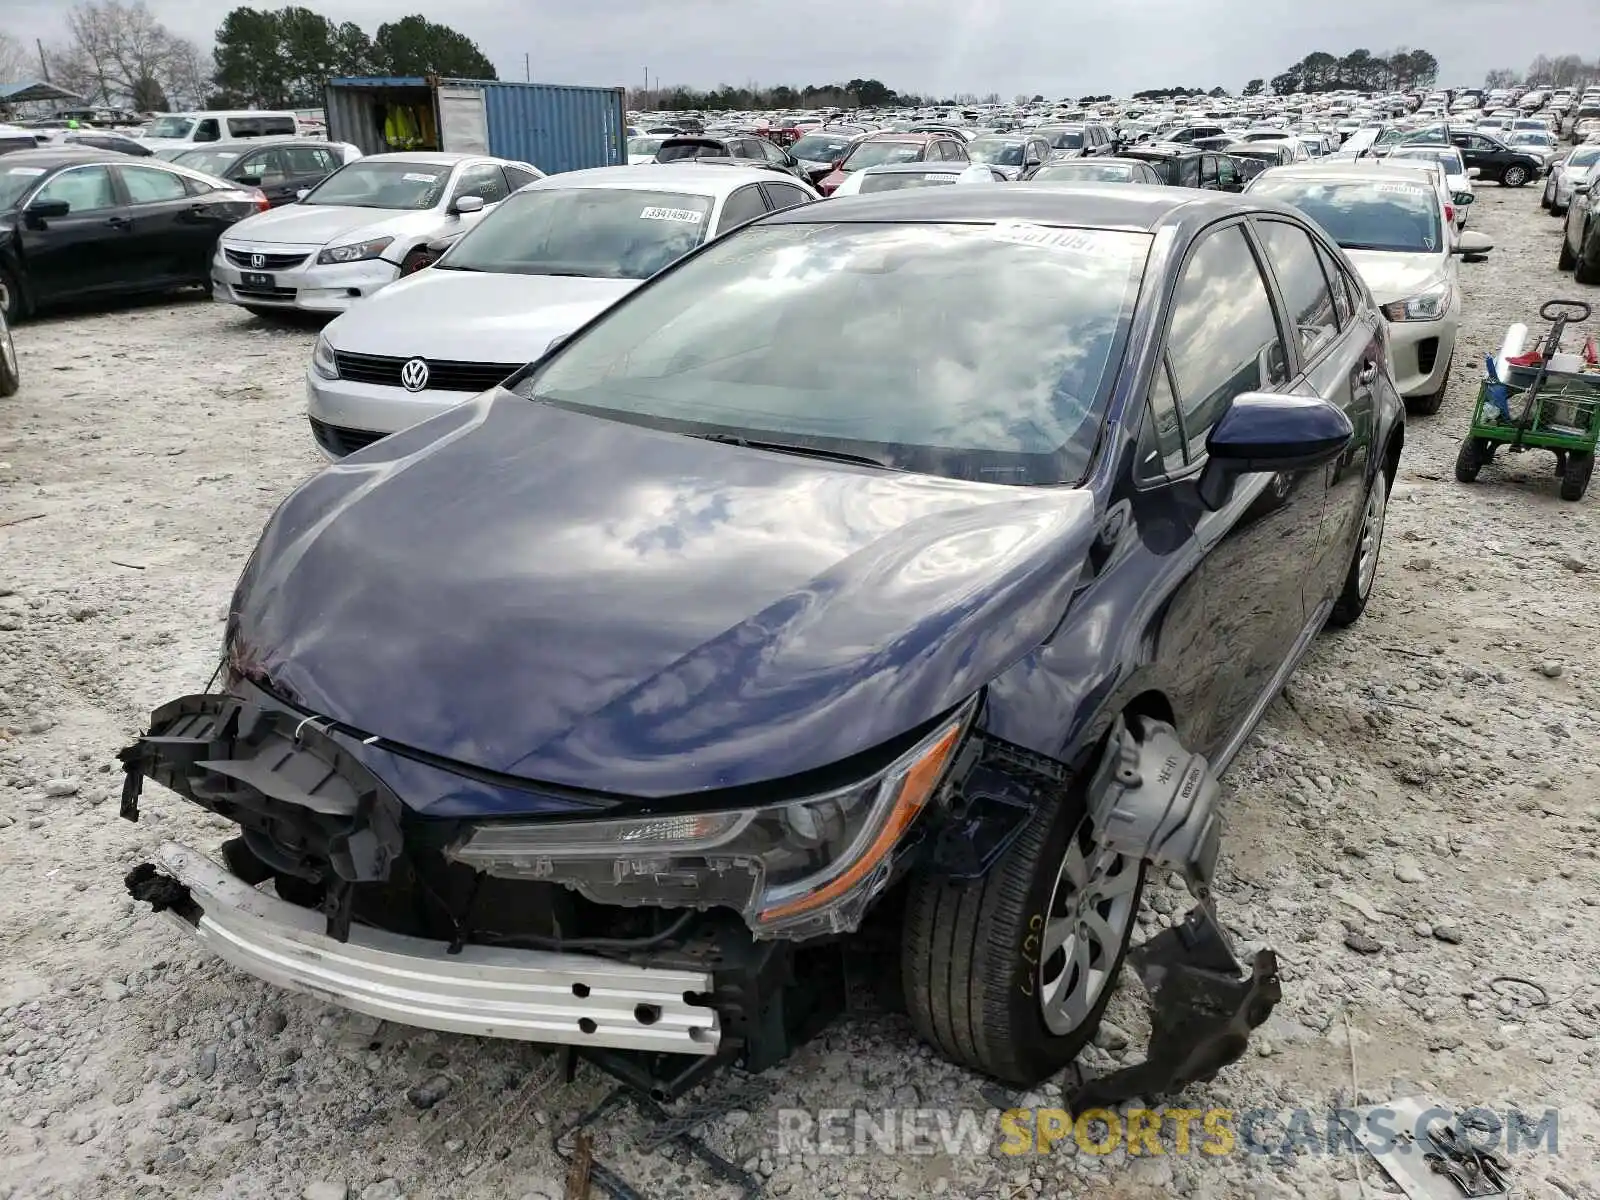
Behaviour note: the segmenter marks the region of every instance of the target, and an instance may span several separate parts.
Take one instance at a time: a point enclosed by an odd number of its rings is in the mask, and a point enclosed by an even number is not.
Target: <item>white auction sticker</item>
[[[1078,252],[1089,251],[1097,244],[1098,239],[1094,233],[1078,230],[1050,227],[1023,221],[997,221],[993,227],[993,236],[1002,240],[1049,247],[1055,249]]]
[[[39,167],[11,167],[7,173],[12,176],[27,177],[37,177],[45,174],[46,169]]]
[[[438,174],[412,173],[405,173],[402,178],[405,182],[430,183],[436,182],[438,178]]]
[[[1376,190],[1380,193],[1393,194],[1416,195],[1420,196],[1429,194],[1427,189],[1412,184],[1383,182],[1376,185]]]
[[[663,207],[646,207],[640,214],[641,219],[674,221],[689,223],[700,223],[704,218],[704,214],[691,210]]]

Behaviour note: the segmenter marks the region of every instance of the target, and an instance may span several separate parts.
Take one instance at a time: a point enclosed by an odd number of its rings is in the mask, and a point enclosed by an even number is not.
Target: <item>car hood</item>
[[[322,245],[388,236],[418,235],[441,226],[448,219],[434,210],[406,211],[349,206],[294,203],[246,219],[232,226],[226,236],[228,241],[246,241],[270,244]]]
[[[300,486],[270,520],[235,595],[228,627],[233,669],[308,711],[411,749],[530,780],[632,797],[677,796],[792,777],[877,747],[951,708],[1050,636],[1061,620],[1095,531],[1092,495],[1073,488],[1017,488],[890,472],[707,442],[558,409],[495,389],[340,461]],[[448,797],[412,796],[413,807],[447,803]]]
[[[639,285],[640,281],[452,271],[428,268],[395,282],[338,317],[323,330],[335,350],[366,354],[412,356],[469,362],[526,362],[541,356],[553,338],[572,331]]]
[[[1446,265],[1439,253],[1415,254],[1382,251],[1348,250],[1347,254],[1380,305],[1407,298],[1427,289],[1446,275]]]

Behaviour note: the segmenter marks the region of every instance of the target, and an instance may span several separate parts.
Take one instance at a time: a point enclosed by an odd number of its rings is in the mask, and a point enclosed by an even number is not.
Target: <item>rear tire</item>
[[[23,316],[23,294],[19,283],[15,276],[5,267],[0,266],[0,315],[8,325],[14,325],[20,322]]]
[[[907,1011],[919,1034],[951,1061],[1019,1086],[1029,1086],[1055,1073],[1074,1060],[1094,1034],[1114,990],[1133,929],[1144,882],[1144,866],[1120,855],[1103,855],[1094,842],[1081,785],[1074,785],[1055,802],[1042,806],[1007,851],[979,881],[964,881],[919,877],[909,883],[901,967]],[[1075,903],[1085,892],[1099,899],[1083,908]],[[1045,954],[1047,932],[1056,948]]]
[[[1600,262],[1591,263],[1589,259],[1584,257],[1576,257],[1574,268],[1574,281],[1581,284],[1600,284]],[[1596,249],[1585,245],[1586,250]]]
[[[1381,466],[1367,494],[1361,529],[1343,587],[1329,615],[1327,624],[1336,628],[1348,627],[1362,616],[1372,593],[1381,552],[1390,484],[1386,471]]]
[[[3,315],[0,313],[0,398],[11,397],[20,389],[20,372],[9,327]]]
[[[1481,468],[1489,460],[1485,452],[1487,444],[1484,440],[1467,437],[1462,440],[1455,463],[1454,474],[1458,482],[1471,483],[1475,481]]]
[[[1569,452],[1567,458],[1560,485],[1560,498],[1565,501],[1577,501],[1582,499],[1589,483],[1593,468],[1593,457],[1592,453]]]
[[[1565,232],[1563,230],[1563,237],[1558,258],[1558,270],[1573,270],[1577,265],[1577,257],[1572,252],[1566,240]]]
[[[1527,169],[1518,165],[1514,165],[1506,168],[1501,178],[1502,187],[1519,188],[1526,184],[1530,176]]]

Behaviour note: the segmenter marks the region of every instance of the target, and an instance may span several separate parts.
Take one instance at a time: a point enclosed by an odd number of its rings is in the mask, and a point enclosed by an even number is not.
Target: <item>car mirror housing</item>
[[[26,208],[26,216],[32,219],[43,219],[65,217],[71,212],[70,202],[64,200],[36,200]]]
[[[1234,398],[1211,431],[1207,441],[1207,461],[1199,480],[1200,500],[1213,512],[1227,505],[1238,477],[1248,474],[1308,470],[1334,460],[1346,449],[1355,432],[1345,411],[1321,398],[1277,393],[1247,392]]]
[[[458,216],[480,212],[485,208],[485,202],[481,197],[474,195],[464,195],[457,198],[451,206],[450,211]]]
[[[299,189],[296,193],[296,199],[302,201],[310,195],[310,189]]]
[[[1477,167],[1469,167],[1467,170],[1467,174],[1469,178],[1476,179],[1481,178],[1482,172],[1481,168]]]
[[[1452,249],[1452,253],[1469,256],[1485,255],[1494,248],[1493,240],[1479,231],[1463,231],[1458,238],[1457,243]]]

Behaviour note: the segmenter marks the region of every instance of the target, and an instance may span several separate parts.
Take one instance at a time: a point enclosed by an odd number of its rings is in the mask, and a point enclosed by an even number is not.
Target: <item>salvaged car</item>
[[[123,815],[136,819],[146,777],[240,827],[218,856],[171,843],[128,875],[128,889],[244,972],[342,1006],[412,1025],[643,1056],[658,1077],[736,1058],[757,1070],[788,1053],[853,932],[888,921],[914,1027],[951,1060],[1022,1085],[1060,1071],[1093,1035],[1129,948],[1147,869],[1181,871],[1197,900],[1189,916],[1130,953],[1155,1009],[1151,1072],[1089,1082],[1102,1095],[1208,1078],[1240,1052],[1278,996],[1270,949],[1242,976],[1211,896],[1221,831],[1217,783],[1320,629],[1355,622],[1370,598],[1405,427],[1378,308],[1344,253],[1293,208],[1195,189],[1011,184],[895,191],[778,211],[710,242],[661,271],[500,386],[350,455],[300,486],[274,514],[240,578],[225,627],[220,690],[166,703],[124,752]]]

